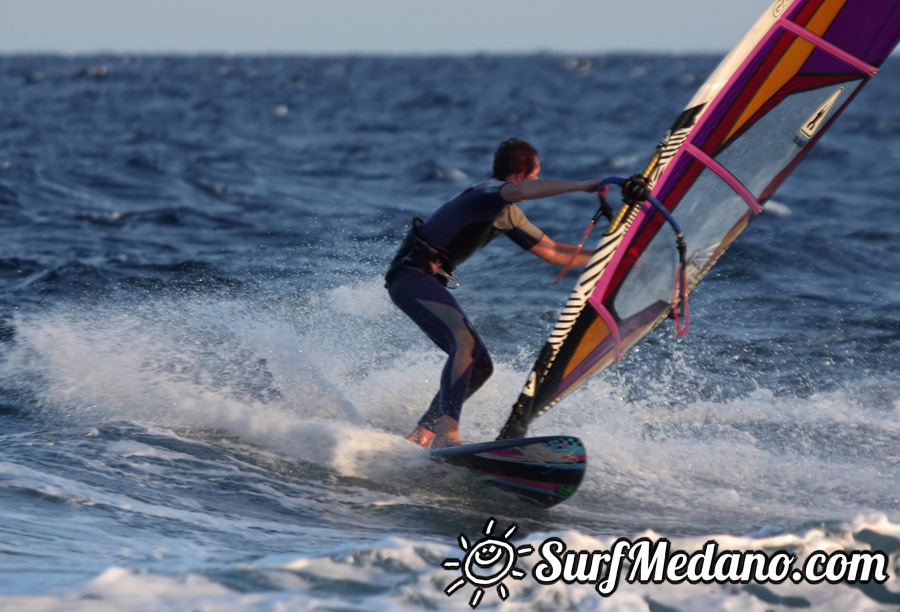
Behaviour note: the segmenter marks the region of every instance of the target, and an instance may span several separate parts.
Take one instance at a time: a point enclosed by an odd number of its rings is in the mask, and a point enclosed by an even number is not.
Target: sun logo
[[[448,597],[469,582],[476,587],[468,605],[474,609],[479,605],[484,595],[484,589],[496,586],[499,597],[505,601],[509,595],[509,591],[503,581],[508,575],[517,581],[522,579],[528,574],[516,566],[517,557],[530,555],[534,549],[530,544],[516,548],[508,541],[518,527],[514,523],[501,537],[492,537],[496,521],[492,516],[486,523],[483,532],[485,537],[471,545],[465,534],[460,534],[458,540],[460,549],[466,553],[463,559],[448,558],[443,561],[442,568],[449,570],[462,570],[462,576],[457,579],[444,590]]]

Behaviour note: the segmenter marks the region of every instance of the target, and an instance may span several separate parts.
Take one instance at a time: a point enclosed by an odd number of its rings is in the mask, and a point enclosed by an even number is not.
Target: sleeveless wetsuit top
[[[527,250],[537,245],[544,235],[542,231],[530,223],[519,207],[503,199],[499,191],[504,182],[494,179],[488,179],[471,187],[437,209],[426,221],[416,218],[393,258],[386,274],[386,286],[390,284],[401,269],[414,269],[434,275],[445,286],[453,279],[452,274],[456,267],[500,234],[505,233],[522,248]]]
[[[440,207],[419,227],[419,236],[443,256],[445,266],[451,271],[503,232],[526,251],[537,245],[545,234],[530,222],[518,206],[503,199],[499,189],[506,183],[495,179],[488,179],[469,188]]]

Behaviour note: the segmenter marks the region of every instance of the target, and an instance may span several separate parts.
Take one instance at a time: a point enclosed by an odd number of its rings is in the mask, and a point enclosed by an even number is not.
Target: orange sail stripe
[[[564,377],[568,377],[585,359],[593,353],[596,349],[611,333],[609,328],[603,319],[598,317],[589,327],[580,340],[579,344],[572,357],[566,366]]]
[[[783,87],[797,74],[816,48],[812,43],[798,38],[784,55],[748,105],[744,110],[739,119],[729,132],[725,140],[727,142]],[[818,36],[823,36],[831,25],[846,2],[832,2],[823,4],[807,25],[807,29]]]
[[[824,3],[819,9],[805,28],[818,36],[823,37],[835,19],[846,3],[846,0],[843,2],[834,2]]]

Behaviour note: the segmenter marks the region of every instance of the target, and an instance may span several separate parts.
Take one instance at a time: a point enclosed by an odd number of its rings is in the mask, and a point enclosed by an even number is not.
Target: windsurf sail
[[[650,190],[646,197],[627,199],[599,243],[540,354],[499,438],[523,438],[530,423],[574,390],[618,360],[661,322],[679,311],[678,305],[704,276],[876,72],[900,40],[900,0],[776,0],[713,73],[672,126],[642,174],[633,178]],[[679,225],[686,247],[682,270],[676,254],[674,234],[666,227],[674,220]],[[680,276],[685,286],[673,292]]]

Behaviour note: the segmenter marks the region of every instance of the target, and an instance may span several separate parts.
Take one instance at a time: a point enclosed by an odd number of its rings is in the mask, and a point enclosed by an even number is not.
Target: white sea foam
[[[443,590],[462,575],[461,570],[440,567],[444,559],[464,559],[465,553],[456,542],[417,541],[393,536],[370,543],[339,547],[323,555],[276,554],[236,566],[229,571],[268,582],[273,587],[249,594],[236,592],[208,576],[190,575],[178,578],[130,571],[120,567],[109,568],[83,587],[58,595],[0,598],[0,610],[48,611],[129,610],[136,612],[181,609],[265,611],[283,609],[412,610],[426,608],[458,610],[471,609],[470,601],[476,585],[467,584],[448,597]],[[542,558],[541,544],[549,538],[559,538],[570,551],[600,552],[612,550],[619,536],[595,537],[573,530],[554,532],[536,532],[513,540],[516,550],[529,543],[535,552],[516,556],[514,565],[526,573],[522,580],[504,580],[510,596],[504,603],[493,589],[486,589],[477,610],[557,610],[566,609],[615,611],[648,610],[651,601],[679,610],[785,610],[803,608],[837,612],[879,610],[900,601],[895,578],[882,587],[873,583],[870,587],[786,582],[766,585],[662,583],[644,584],[629,581],[624,572],[613,595],[602,597],[594,584],[539,584],[532,573]],[[897,543],[900,526],[878,515],[857,517],[851,522],[826,530],[818,527],[799,532],[757,536],[706,535],[699,537],[669,538],[672,551],[700,552],[710,539],[718,542],[720,550],[775,552],[787,549],[797,556],[796,568],[814,551],[873,550],[866,540],[875,534],[885,543]],[[651,531],[628,535],[658,541],[662,536]],[[897,551],[890,553],[891,569],[900,563]],[[460,532],[473,542],[482,534]],[[504,532],[508,526],[502,520],[498,523]]]
[[[355,506],[461,504],[426,455],[402,439],[436,392],[444,356],[403,319],[376,302],[356,310],[354,304],[372,295],[365,285],[318,296],[331,309],[298,310],[294,321],[277,308],[260,313],[237,301],[168,302],[127,309],[57,311],[17,320],[17,341],[5,358],[4,377],[30,389],[49,417],[95,432],[109,422],[131,422],[163,437],[220,432],[282,458],[321,466],[333,474],[376,482],[374,491],[353,491],[343,485],[320,501],[303,499],[304,489],[287,492],[274,474],[258,475],[242,484],[246,490],[289,512],[355,513]],[[863,399],[892,397],[897,381],[865,379],[848,389],[801,398],[776,396],[764,389],[728,402],[697,401],[677,408],[656,398],[627,403],[620,399],[615,379],[600,378],[573,394],[532,425],[532,435],[572,433],[586,441],[590,467],[578,494],[540,520],[570,527],[566,532],[528,534],[527,541],[558,535],[574,548],[608,548],[617,537],[666,537],[683,550],[699,550],[710,537],[738,551],[786,547],[800,551],[866,549],[870,540],[889,542],[899,538],[894,509],[900,482],[883,467],[897,463],[894,441],[900,437],[900,416],[894,403]],[[349,551],[311,552],[243,564],[239,570],[277,586],[278,591],[239,595],[209,576],[170,578],[112,567],[84,587],[41,597],[0,599],[0,609],[43,610],[115,609],[130,588],[157,593],[147,599],[135,599],[129,610],[177,609],[189,603],[200,609],[264,610],[332,605],[352,609],[352,595],[334,592],[310,594],[311,585],[349,583],[366,594],[359,609],[468,608],[468,597],[447,598],[442,592],[450,580],[439,559],[456,554],[453,544],[411,542],[400,538]],[[678,609],[767,609],[806,602],[824,610],[876,610],[870,595],[849,586],[783,585],[760,590],[749,587],[623,584],[613,597],[604,600],[588,585],[539,585],[530,578],[510,586],[513,596],[502,609],[632,610],[653,600]],[[101,506],[121,513],[214,530],[270,533],[302,541],[310,533],[318,551],[337,535],[256,518],[220,517],[192,498],[151,501],[6,461],[0,468],[3,483],[82,507]],[[128,439],[109,442],[107,455],[127,462],[131,473],[162,479],[188,461],[186,485],[227,476],[227,466],[199,460],[190,453]],[[462,435],[473,442],[491,439],[504,421],[523,381],[522,368],[498,361],[494,377],[465,406]],[[174,539],[163,544],[135,542],[127,558],[196,555]],[[491,510],[508,509],[511,521],[530,521],[528,510],[484,498]],[[112,478],[107,460],[94,460],[96,472]],[[478,609],[500,609],[501,603],[487,596]],[[388,340],[402,347],[395,354],[378,345]],[[102,442],[102,431],[89,438]]]
[[[387,308],[381,288],[365,283],[331,290],[294,309],[284,303],[266,311],[238,300],[179,300],[50,313],[17,321],[18,339],[4,371],[7,379],[39,380],[32,389],[44,407],[87,427],[111,420],[137,421],[146,425],[225,432],[248,443],[350,476],[393,482],[410,467],[424,468],[426,456],[403,440],[437,390],[444,356],[406,320]],[[577,433],[587,444],[590,468],[580,493],[558,512],[586,516],[597,504],[611,511],[627,506],[630,524],[715,525],[751,529],[765,523],[787,524],[820,518],[843,518],[855,512],[886,511],[898,502],[899,481],[883,465],[898,463],[895,443],[900,437],[900,416],[895,406],[861,406],[864,395],[900,387],[896,381],[861,380],[855,389],[818,394],[809,398],[777,397],[765,390],[728,402],[699,401],[677,408],[653,399],[626,403],[617,399],[614,379],[600,378],[569,397],[533,425],[531,434]],[[503,424],[525,378],[517,368],[498,361],[494,377],[465,405],[461,435],[469,441],[490,440]]]

